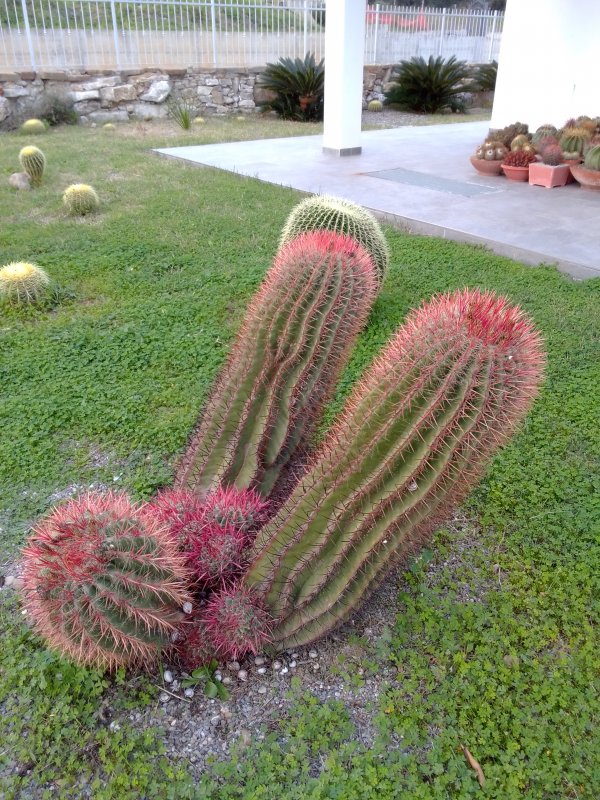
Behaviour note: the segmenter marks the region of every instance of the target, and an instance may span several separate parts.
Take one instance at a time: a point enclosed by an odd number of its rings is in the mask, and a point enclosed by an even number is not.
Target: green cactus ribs
[[[282,480],[296,453],[309,445],[316,424],[359,332],[366,322],[375,294],[374,269],[372,259],[362,247],[348,237],[326,231],[316,231],[301,235],[280,251],[260,290],[252,301],[231,354],[176,475],[176,486],[203,494],[218,487],[256,488],[265,496]]]
[[[172,635],[182,620],[181,607],[188,597],[185,586],[188,575],[182,559],[164,528],[142,508],[136,506],[123,494],[110,493],[104,494],[90,493],[56,508],[36,526],[24,550],[23,593],[26,607],[37,629],[53,647],[77,662],[110,669],[120,666],[148,665],[156,660],[161,649],[170,645]]]
[[[36,147],[31,145],[22,148],[19,154],[19,160],[23,169],[29,177],[32,186],[37,187],[41,185],[42,179],[46,164],[46,159],[42,151]]]
[[[280,240],[280,248],[282,248],[297,236],[306,231],[327,230],[350,236],[364,247],[374,260],[378,282],[382,283],[389,265],[389,249],[381,227],[373,215],[361,206],[342,198],[324,195],[306,198],[292,210],[283,229]]]
[[[364,596],[379,584],[392,565],[416,549],[474,484],[499,446],[507,440],[532,403],[541,379],[543,356],[538,335],[519,309],[490,293],[467,290],[436,298],[411,315],[354,391],[339,422],[329,434],[311,468],[279,512],[258,534],[245,584],[263,595],[273,617],[278,621],[271,637],[275,648],[284,649],[314,641],[348,618]]]

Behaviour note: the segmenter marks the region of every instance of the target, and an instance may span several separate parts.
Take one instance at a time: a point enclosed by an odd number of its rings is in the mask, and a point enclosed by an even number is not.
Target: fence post
[[[374,32],[373,55],[373,59],[372,63],[377,65],[378,36],[379,20],[381,5],[376,3],[375,10],[375,28]]]
[[[303,7],[304,14],[303,15],[303,56],[306,56],[308,49],[308,0],[304,0]]]
[[[28,14],[26,4],[26,0],[21,0],[22,12],[23,10],[24,24],[25,32],[28,46],[32,70],[34,71],[37,69],[30,26]]]
[[[443,42],[445,33],[447,9],[445,7],[442,11],[442,17],[440,31],[440,36],[438,52],[438,56],[442,56],[443,52]]]
[[[495,42],[496,29],[497,21],[498,11],[494,11],[493,14],[492,27],[488,60],[490,63],[493,59],[493,54]]]
[[[122,66],[120,54],[120,47],[119,42],[117,20],[116,13],[115,0],[111,0],[110,7],[113,31],[113,38],[115,54],[115,60],[117,69],[121,69]]]
[[[216,28],[216,19],[215,4],[215,0],[211,0],[211,19],[212,37],[213,59],[213,66],[217,68],[217,51]]]

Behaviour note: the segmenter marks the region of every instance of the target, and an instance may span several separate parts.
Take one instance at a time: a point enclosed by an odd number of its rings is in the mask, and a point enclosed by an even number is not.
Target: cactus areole
[[[348,618],[368,592],[377,587],[391,566],[418,548],[474,484],[500,445],[506,441],[529,409],[541,380],[544,359],[539,336],[521,311],[492,293],[469,289],[438,297],[412,312],[352,394],[341,417],[324,442],[314,463],[283,507],[258,534],[245,584],[263,595],[276,624],[270,638],[277,650],[312,642]]]

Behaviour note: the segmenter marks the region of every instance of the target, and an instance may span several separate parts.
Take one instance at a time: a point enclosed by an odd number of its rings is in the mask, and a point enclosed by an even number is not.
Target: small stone
[[[172,726],[170,727],[175,727],[177,723],[177,720],[175,719],[173,719],[170,724]]]
[[[261,666],[265,664],[266,660],[264,657],[258,656],[254,659],[255,666]]]
[[[310,650],[309,653],[309,657],[312,659],[314,659],[318,657],[318,654],[316,650]]]
[[[229,707],[224,705],[225,706],[221,706],[220,712],[222,717],[227,720],[231,718],[232,716],[232,712]]]
[[[22,172],[17,172],[10,175],[8,179],[8,182],[11,187],[18,190],[28,190],[30,187],[30,178],[26,173]]]
[[[292,659],[297,659],[299,658],[299,654],[297,653],[292,653],[291,655]]]
[[[172,684],[172,690],[174,691],[178,691],[180,687],[180,681],[178,680],[174,680]]]
[[[116,721],[113,720],[110,724],[108,729],[114,732],[121,730],[120,729],[120,724]]]
[[[261,675],[263,675],[267,672],[267,668],[265,667],[261,667],[257,669],[257,673]]]
[[[212,726],[216,727],[220,725],[221,719],[220,715],[216,715],[212,717],[211,716],[210,723]]]
[[[273,670],[277,671],[281,669],[283,665],[282,662],[278,661],[276,661],[272,663]]]
[[[193,698],[195,693],[193,688],[189,687],[184,690],[184,696],[189,699]]]
[[[294,668],[298,665],[297,664],[296,660],[292,660],[291,662],[290,660],[289,666],[290,668]]]
[[[418,488],[417,482],[414,479],[407,487],[410,492],[413,492],[417,490]]]
[[[288,673],[289,671],[287,667],[283,667],[280,672],[280,675],[284,675]]]
[[[183,613],[187,614],[191,614],[193,610],[193,606],[191,602],[188,601],[184,603],[182,607]]]
[[[222,683],[225,685],[230,685],[233,683],[233,679],[229,676],[224,676],[222,679]]]
[[[313,666],[313,670],[316,671],[318,671],[320,667],[321,666],[317,663],[316,662]]]
[[[267,690],[268,689],[264,686],[260,686],[259,688],[258,686],[257,692],[262,695],[262,694],[266,694]]]
[[[226,664],[227,669],[231,671],[238,672],[240,669],[240,665],[237,661],[233,661]]]
[[[242,669],[240,669],[237,674],[238,679],[243,682],[247,681],[248,674],[246,670]]]
[[[163,674],[163,678],[164,682],[169,684],[173,682],[174,678],[172,672],[169,670],[165,670]]]
[[[216,670],[214,673],[214,679],[218,681],[221,681],[222,679],[222,674],[220,670]]]
[[[4,584],[7,588],[11,587],[14,583],[15,579],[15,576],[10,575],[6,575],[4,579]]]
[[[159,701],[162,705],[170,701],[170,697],[167,693],[163,692],[162,692],[159,697]]]

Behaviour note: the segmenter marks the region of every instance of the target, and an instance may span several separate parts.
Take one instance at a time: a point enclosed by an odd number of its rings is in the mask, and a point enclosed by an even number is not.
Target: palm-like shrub
[[[491,63],[478,65],[473,74],[473,83],[471,88],[475,91],[488,92],[494,91],[497,79],[497,75],[498,65],[496,61],[492,61]]]
[[[455,110],[462,106],[460,96],[465,90],[465,82],[469,77],[469,71],[464,61],[459,61],[453,56],[448,59],[430,56],[427,62],[420,56],[404,61],[394,68],[395,85],[386,92],[386,102],[409,110],[430,113],[435,113],[448,108]]]
[[[281,57],[277,63],[268,63],[265,70],[259,77],[259,86],[275,93],[276,97],[262,106],[263,110],[273,110],[284,119],[293,119],[305,121],[323,119],[324,78],[324,60],[317,63],[313,54],[309,52],[304,59]]]

